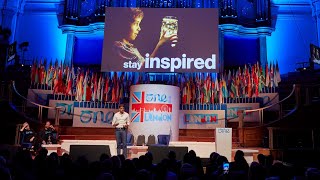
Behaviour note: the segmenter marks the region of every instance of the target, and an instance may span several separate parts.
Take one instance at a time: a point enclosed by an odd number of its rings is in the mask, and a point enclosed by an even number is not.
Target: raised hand
[[[162,33],[162,35],[159,40],[158,45],[161,46],[166,43],[168,42],[177,41],[178,39],[178,38],[177,34],[175,34],[167,35],[168,31],[166,31]]]

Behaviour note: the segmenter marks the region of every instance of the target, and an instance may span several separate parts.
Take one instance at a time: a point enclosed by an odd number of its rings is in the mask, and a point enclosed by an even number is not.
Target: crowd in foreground
[[[273,160],[272,156],[266,156],[259,153],[257,162],[253,162],[249,165],[245,159],[243,151],[239,150],[236,153],[232,162],[228,162],[227,158],[214,152],[210,156],[209,162],[205,165],[192,149],[185,154],[182,161],[176,160],[176,153],[173,151],[168,152],[167,158],[165,158],[159,163],[153,165],[153,155],[149,152],[137,158],[127,159],[122,155],[114,156],[110,157],[106,154],[101,154],[100,159],[94,162],[90,162],[83,156],[73,159],[66,153],[59,157],[57,153],[48,154],[48,149],[41,148],[34,158],[29,150],[19,149],[14,155],[8,150],[2,150],[0,154],[0,179],[3,180],[63,180],[203,180],[229,180],[247,180],[301,179],[320,179],[320,170],[315,167],[307,169],[301,168],[290,167],[281,162]],[[230,165],[228,170],[226,163]]]

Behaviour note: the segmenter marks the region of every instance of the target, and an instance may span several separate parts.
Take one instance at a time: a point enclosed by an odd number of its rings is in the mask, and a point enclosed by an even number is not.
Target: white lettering
[[[182,69],[185,69],[186,67],[186,54],[182,54]]]
[[[149,68],[149,54],[147,52],[145,56],[146,57],[145,60],[145,68]]]
[[[190,69],[191,68],[191,64],[194,60],[194,58],[187,58],[187,69]]]
[[[208,69],[216,69],[216,60],[215,62],[216,58],[216,55],[214,54],[212,54],[212,58],[207,58],[205,61],[205,67]],[[209,64],[211,61],[211,65]]]
[[[123,67],[124,68],[128,68],[128,62],[124,62]]]
[[[201,58],[196,58],[194,62],[194,65],[196,69],[202,69],[204,66],[204,60]]]
[[[161,68],[164,69],[168,69],[170,66],[170,59],[165,57],[161,59]]]
[[[179,58],[171,58],[171,67],[170,71],[173,72],[174,72],[175,69],[179,69],[180,68],[182,63],[181,64],[181,59]],[[174,63],[177,62],[177,64]]]
[[[154,64],[155,61],[156,63],[156,67],[157,69],[160,68],[160,59],[157,57],[153,58],[151,58],[150,61],[150,68],[153,68]]]
[[[175,58],[163,57],[162,58],[156,57],[150,58],[150,56],[147,52],[145,55],[145,63],[143,64],[138,62],[132,61],[124,62],[123,64],[123,68],[128,69],[128,68],[140,70],[144,64],[145,69],[170,69],[170,72],[175,72],[175,70],[180,69],[190,69],[194,68],[199,70],[204,69],[209,70],[216,69],[216,55],[214,54],[213,53],[211,57],[205,59],[197,57],[187,57],[187,55],[186,54],[182,54],[182,58],[176,57]]]
[[[124,62],[123,67],[127,69],[128,68],[130,68],[140,70],[142,66],[142,63],[129,61],[130,62]]]

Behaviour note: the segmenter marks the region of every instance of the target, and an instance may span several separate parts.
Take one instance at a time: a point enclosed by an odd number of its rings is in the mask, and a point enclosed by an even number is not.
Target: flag
[[[274,87],[274,66],[272,61],[270,64],[270,87]]]
[[[99,101],[101,101],[101,95],[102,81],[102,76],[100,73],[99,77],[99,81],[98,79],[97,86],[96,95],[97,97],[95,98]]]
[[[108,95],[110,88],[110,83],[109,79],[110,79],[108,75],[107,75],[105,79],[104,93],[105,95],[105,101],[108,101],[109,100]]]
[[[72,81],[72,73],[73,72],[69,71],[67,77],[67,83],[66,94],[69,95],[73,95],[72,92],[72,84],[73,86]]]
[[[86,101],[87,92],[87,88],[88,84],[87,85],[88,81],[88,78],[89,70],[87,70],[83,80],[82,90],[83,88],[82,97],[82,101]]]
[[[114,72],[113,78],[112,81],[112,94],[111,101],[114,102],[118,102],[118,92],[119,88],[118,83],[118,79],[117,72]],[[139,74],[139,78],[140,80],[140,76]]]
[[[80,72],[80,73],[77,78],[76,93],[76,98],[75,96],[76,101],[82,101],[83,93],[83,84],[84,76],[83,72]]]
[[[31,69],[31,84],[34,84],[35,82],[36,75],[36,71],[37,65],[36,64],[36,60],[33,60],[33,63]]]
[[[265,67],[265,86],[268,87],[269,87],[270,81],[270,75],[268,62],[266,62]]]

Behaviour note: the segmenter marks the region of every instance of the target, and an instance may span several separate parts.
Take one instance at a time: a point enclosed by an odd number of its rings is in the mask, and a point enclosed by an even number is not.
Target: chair
[[[141,146],[145,144],[145,135],[139,135],[137,138],[137,143],[136,144],[137,146]]]
[[[149,145],[153,145],[156,144],[155,140],[156,142],[155,137],[154,135],[149,135],[148,138],[147,143],[148,147]]]
[[[134,144],[134,138],[133,134],[129,133],[127,133],[127,146],[133,146]]]
[[[163,145],[169,145],[170,137],[170,135],[165,135],[159,134],[158,137],[158,144]]]
[[[21,133],[20,139],[21,137],[20,142],[20,144],[21,148],[27,150],[31,150],[33,145],[33,144],[29,142],[25,142],[25,134],[23,133]]]

